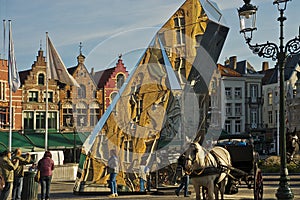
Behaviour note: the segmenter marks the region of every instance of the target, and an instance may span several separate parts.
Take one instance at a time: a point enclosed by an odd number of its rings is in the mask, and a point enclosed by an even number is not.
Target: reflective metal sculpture
[[[186,138],[196,139],[201,141],[205,140],[204,136],[208,133],[221,134],[222,120],[219,108],[222,101],[220,97],[221,88],[217,89],[214,85],[220,85],[220,76],[217,72],[216,64],[229,29],[222,25],[222,16],[215,3],[207,0],[187,0],[163,26],[157,33],[126,81],[84,144],[79,165],[78,174],[74,189],[76,193],[92,191],[108,191],[107,184],[109,176],[107,172],[109,153],[111,149],[116,149],[121,171],[117,177],[118,185],[122,186],[122,191],[139,191],[138,170],[142,162],[146,164],[152,173],[158,174],[154,178],[155,186],[173,183],[175,171],[174,164],[185,149]],[[210,108],[211,100],[210,96],[214,96],[214,108]],[[208,121],[209,118],[213,119],[209,125]]]

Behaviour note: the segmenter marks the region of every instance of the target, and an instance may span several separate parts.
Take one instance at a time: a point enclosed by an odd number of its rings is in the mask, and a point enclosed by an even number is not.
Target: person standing
[[[146,160],[143,160],[140,165],[139,170],[140,187],[140,192],[145,192],[145,181],[147,180],[146,171]]]
[[[185,159],[184,155],[181,155],[178,160],[177,172],[179,172],[181,177],[181,182],[179,186],[175,191],[175,193],[178,197],[179,195],[181,190],[184,189],[184,197],[189,197],[188,190],[189,179],[189,175],[184,172],[184,163]]]
[[[22,152],[20,148],[17,148],[14,152],[13,161],[19,160],[19,165],[14,172],[13,193],[12,191],[12,200],[21,200],[22,189],[23,187],[24,169],[24,165],[29,164],[31,160],[29,153],[26,154],[26,158],[23,158],[22,156]]]
[[[116,150],[112,149],[110,152],[110,157],[108,161],[109,172],[110,176],[110,183],[111,195],[110,193],[109,197],[116,197],[118,196],[117,192],[117,188],[116,177],[119,172],[119,163],[118,158],[116,154]]]
[[[5,181],[5,185],[2,191],[0,196],[0,200],[7,200],[8,198],[11,194],[11,189],[14,179],[14,169],[15,171],[19,164],[19,160],[17,160],[13,163],[11,160],[11,152],[7,150],[5,151],[4,151],[0,161],[0,167],[2,171],[2,175]]]
[[[40,176],[41,192],[41,200],[49,200],[50,196],[50,186],[52,178],[52,174],[54,169],[54,162],[52,159],[52,155],[50,151],[45,151],[43,158],[38,161],[38,165],[37,167],[40,172]]]

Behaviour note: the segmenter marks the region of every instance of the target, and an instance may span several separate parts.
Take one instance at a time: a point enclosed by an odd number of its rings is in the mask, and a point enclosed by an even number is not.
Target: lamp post
[[[243,33],[247,44],[254,54],[256,54],[261,57],[267,58],[271,58],[272,60],[277,61],[277,65],[279,72],[280,80],[280,100],[279,119],[280,123],[279,127],[280,163],[280,182],[276,194],[277,199],[281,200],[285,200],[294,199],[294,195],[291,190],[288,183],[289,179],[288,175],[286,153],[286,140],[285,117],[285,105],[284,82],[284,69],[287,57],[294,55],[300,54],[300,29],[299,31],[299,35],[293,39],[289,41],[284,46],[283,22],[287,19],[284,15],[284,11],[286,10],[287,4],[289,0],[274,0],[273,4],[276,5],[280,14],[279,18],[277,19],[280,23],[280,34],[279,39],[280,43],[279,47],[275,44],[268,41],[264,44],[256,44],[254,45],[250,44],[252,37],[252,32],[256,29],[255,25],[256,19],[256,15],[257,7],[250,3],[251,0],[244,0],[244,5],[238,9],[238,11],[240,22],[240,33]]]

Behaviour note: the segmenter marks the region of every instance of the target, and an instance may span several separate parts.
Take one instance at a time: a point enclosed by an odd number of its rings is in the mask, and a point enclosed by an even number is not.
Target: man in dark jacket
[[[21,200],[22,189],[23,185],[24,171],[24,165],[29,164],[31,160],[29,153],[26,154],[26,158],[23,158],[22,156],[22,152],[20,148],[17,148],[14,152],[13,160],[14,162],[18,160],[19,160],[19,165],[14,172],[14,178],[13,187],[12,200]]]
[[[175,191],[175,193],[178,197],[179,195],[181,190],[183,189],[184,191],[184,197],[189,197],[188,189],[189,181],[189,175],[185,173],[184,167],[185,165],[185,156],[183,153],[178,159],[177,168],[178,176],[181,177],[181,182],[179,186]]]

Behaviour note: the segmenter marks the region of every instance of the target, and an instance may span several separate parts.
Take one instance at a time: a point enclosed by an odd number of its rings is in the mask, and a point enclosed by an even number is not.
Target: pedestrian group
[[[6,200],[10,198],[10,196],[12,200],[22,200],[22,193],[24,178],[24,166],[28,164],[32,163],[32,165],[29,169],[29,171],[36,171],[36,173],[40,175],[38,182],[41,184],[41,200],[50,200],[50,186],[52,178],[52,173],[54,169],[54,161],[52,160],[52,156],[50,151],[45,151],[43,158],[38,161],[37,165],[33,162],[29,153],[27,153],[22,157],[22,152],[20,148],[17,148],[13,153],[8,150],[6,150],[1,154],[0,159],[0,200]]]

